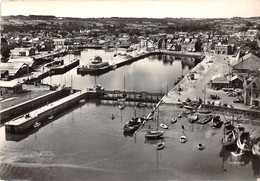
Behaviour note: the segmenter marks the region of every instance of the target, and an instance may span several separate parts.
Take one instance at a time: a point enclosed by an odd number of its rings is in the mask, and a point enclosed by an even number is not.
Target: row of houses
[[[231,67],[231,78],[227,77],[229,76],[219,75],[213,76],[210,83],[212,88],[216,87],[218,88],[231,87],[236,88],[243,89],[244,95],[243,93],[244,104],[248,106],[255,106],[260,107],[260,58],[255,55],[251,53],[249,53],[242,57],[238,58],[236,58],[236,60]]]

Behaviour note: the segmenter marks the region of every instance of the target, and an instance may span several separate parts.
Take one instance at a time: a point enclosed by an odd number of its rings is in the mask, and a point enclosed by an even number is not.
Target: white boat
[[[168,129],[168,126],[164,124],[160,124],[160,127],[164,129]]]
[[[145,135],[145,138],[148,139],[157,139],[163,136],[164,135],[164,131],[162,131],[158,130],[159,124],[159,106],[158,108],[158,113],[157,122],[157,126],[156,130],[152,131],[148,131]]]
[[[180,141],[181,143],[185,143],[187,140],[186,135],[185,137],[184,135],[180,137]]]
[[[49,120],[53,119],[53,115],[52,115],[48,117]]]
[[[33,126],[35,128],[39,127],[41,124],[40,122],[35,122]]]
[[[122,109],[120,110],[124,109],[125,105],[124,107],[124,104],[120,104],[119,107],[119,109]]]
[[[164,146],[164,142],[162,142],[157,145],[157,150],[159,150],[163,149],[165,145]]]
[[[172,124],[176,123],[177,122],[177,118],[172,118],[171,123]]]

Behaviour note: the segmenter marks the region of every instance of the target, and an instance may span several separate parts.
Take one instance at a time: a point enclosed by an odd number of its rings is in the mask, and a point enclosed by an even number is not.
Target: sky
[[[175,18],[229,18],[237,16],[242,17],[247,17],[260,16],[260,0],[1,0],[1,16],[16,15],[53,15],[59,17],[79,17],[83,18],[98,17],[137,17],[160,18],[170,17]]]

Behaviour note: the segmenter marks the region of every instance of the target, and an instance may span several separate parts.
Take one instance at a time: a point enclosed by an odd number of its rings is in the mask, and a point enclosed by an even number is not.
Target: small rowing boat
[[[164,124],[160,124],[160,127],[164,129],[168,129],[168,126]]]
[[[157,150],[162,150],[164,147],[164,142],[162,142],[157,145]]]

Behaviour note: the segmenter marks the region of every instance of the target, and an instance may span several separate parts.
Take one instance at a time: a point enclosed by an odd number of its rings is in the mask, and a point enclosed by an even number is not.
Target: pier
[[[34,105],[39,103],[41,99],[45,102],[50,99],[49,94],[40,98],[33,100],[28,101],[24,104],[18,105],[15,107],[4,110],[1,113],[1,119],[3,113],[5,120],[10,119],[12,114],[11,111],[16,110],[14,115],[19,116],[10,121],[5,123],[5,128],[7,133],[19,134],[27,131],[33,128],[33,127],[36,122],[43,123],[49,120],[54,118],[65,110],[70,108],[75,105],[78,105],[81,100],[97,99],[106,100],[119,101],[140,102],[155,103],[159,102],[160,103],[164,94],[162,93],[156,93],[140,92],[130,91],[108,90],[104,90],[97,88],[79,91],[68,89],[71,94],[67,96],[50,103],[48,103],[43,106],[33,110]],[[32,107],[29,106],[32,105]],[[30,110],[30,112],[27,111]]]
[[[118,100],[123,99],[124,101],[139,102],[156,103],[160,101],[163,97],[166,94],[162,93],[157,93],[141,92],[131,91],[123,90],[125,91],[119,90],[99,90],[98,92],[97,90],[98,97],[99,99],[108,100]]]
[[[25,83],[30,84],[35,82],[39,82],[43,79],[49,76],[54,75],[62,74],[70,70],[79,65],[79,59],[75,59],[73,60],[67,64],[56,67],[53,67],[46,71],[39,74],[35,76],[30,77]]]
[[[5,129],[7,133],[19,134],[23,133],[28,130],[33,128],[33,127],[36,122],[40,123],[43,122],[43,123],[53,118],[64,111],[64,110],[69,108],[79,103],[79,100],[92,98],[96,96],[96,92],[94,91],[85,90],[83,91],[79,91],[68,96],[51,103],[32,111],[25,114],[6,123],[5,124]]]

